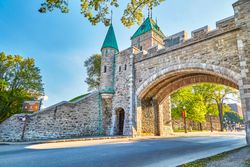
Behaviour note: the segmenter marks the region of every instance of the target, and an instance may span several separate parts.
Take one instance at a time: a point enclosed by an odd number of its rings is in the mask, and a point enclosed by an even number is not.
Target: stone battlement
[[[161,48],[158,46],[154,46],[148,49],[148,51],[141,51],[135,55],[135,62],[139,62],[167,52],[170,52],[174,50],[180,49],[184,47],[189,46],[198,42],[201,42],[212,38],[232,31],[238,29],[238,28],[235,23],[235,18],[236,17],[233,16],[220,20],[216,22],[216,28],[217,29],[211,30],[209,26],[205,26],[197,29],[191,32],[191,38],[188,38],[188,34],[186,31],[182,31],[178,33],[168,36],[164,41],[164,46],[165,47]]]

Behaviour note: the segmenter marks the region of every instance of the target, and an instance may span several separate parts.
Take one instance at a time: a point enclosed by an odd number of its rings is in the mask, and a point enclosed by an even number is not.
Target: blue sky
[[[87,92],[87,86],[84,81],[86,77],[86,71],[82,63],[90,56],[95,53],[99,53],[101,46],[106,34],[107,28],[101,24],[93,27],[80,13],[80,0],[69,0],[70,10],[70,14],[63,14],[58,11],[51,13],[41,14],[37,11],[42,0],[0,0],[0,50],[8,54],[18,54],[26,57],[30,57],[36,59],[36,65],[40,68],[45,86],[45,94],[50,98],[44,104],[48,106],[58,102],[70,99]],[[166,35],[170,35],[185,30],[190,34],[191,31],[206,25],[210,26],[215,29],[215,22],[226,17],[233,15],[233,11],[232,4],[237,0],[167,0],[161,5],[153,10],[153,18],[158,20],[158,24]],[[119,1],[121,4],[119,8],[113,10],[114,15],[113,23],[120,51],[130,46],[130,38],[139,26],[136,25],[129,29],[124,27],[120,21],[123,10],[128,1]],[[145,14],[147,15],[146,9]]]

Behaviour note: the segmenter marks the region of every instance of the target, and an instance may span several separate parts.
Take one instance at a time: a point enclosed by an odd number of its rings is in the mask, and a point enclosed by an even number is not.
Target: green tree
[[[110,24],[110,20],[109,16],[110,8],[118,8],[119,6],[118,0],[78,0],[81,1],[81,14],[86,18],[93,24],[91,25],[95,25],[100,22],[104,23],[106,25]],[[159,5],[166,0],[132,0],[128,2],[123,14],[121,21],[126,27],[130,27],[135,23],[139,24],[141,23],[144,16],[142,11],[146,6],[150,9]],[[41,5],[39,12],[44,13],[53,11],[54,9],[58,9],[63,13],[68,13],[69,9],[68,4],[69,0],[44,0],[44,1]]]
[[[225,119],[232,122],[239,123],[243,123],[243,119],[240,117],[238,113],[231,111],[230,112],[226,112],[223,117]]]
[[[230,111],[230,107],[226,104],[225,105],[225,101],[229,99],[229,95],[233,95],[234,96],[239,97],[238,91],[232,88],[226,86],[215,84],[211,84],[205,83],[203,84],[196,84],[192,86],[185,87],[179,90],[173,94],[171,96],[172,108],[172,112],[173,118],[180,118],[184,105],[186,108],[187,114],[187,118],[192,121],[201,123],[205,121],[205,118],[207,114],[211,114],[214,116],[219,116],[222,130],[223,130],[223,118],[224,112],[226,112]]]
[[[229,96],[229,95],[238,97],[239,99],[239,94],[237,90],[227,86],[216,84],[198,84],[193,86],[194,91],[200,94],[204,97],[204,104],[205,102],[208,109],[208,111],[212,114],[217,115],[217,113],[214,113],[212,109],[214,109],[215,105],[216,104],[219,117],[220,121],[221,129],[222,132],[223,130],[223,116],[224,112],[226,112],[230,110],[230,108],[226,103],[225,105],[225,101],[230,99]]]
[[[189,87],[185,87],[179,90],[173,94],[171,96],[172,113],[172,117],[176,119],[180,119],[182,117],[182,113],[185,109],[186,113],[186,115],[188,120],[196,122],[201,123],[205,122],[205,116],[207,112],[207,109],[204,103],[203,102],[203,97],[200,95],[194,94],[193,89],[191,86],[187,86]]]
[[[219,114],[220,123],[221,127],[221,131],[223,131],[223,118],[224,112],[229,110],[228,106],[224,104],[225,100],[229,99],[228,96],[229,95],[236,95],[238,94],[237,90],[234,89],[226,86],[220,85],[215,85],[213,90],[214,92],[214,96],[211,98],[214,100],[217,105]]]
[[[99,87],[100,83],[101,67],[101,55],[99,54],[95,54],[90,57],[84,62],[84,66],[87,70],[87,77],[85,81],[88,85],[89,90],[97,90]]]
[[[0,122],[4,121],[7,118],[14,114],[21,112],[22,104],[24,100],[28,100],[35,99],[44,94],[44,91],[40,71],[35,65],[35,61],[33,59],[27,58],[26,59],[20,56],[15,55],[15,56],[10,55],[6,56],[4,53],[0,53]]]

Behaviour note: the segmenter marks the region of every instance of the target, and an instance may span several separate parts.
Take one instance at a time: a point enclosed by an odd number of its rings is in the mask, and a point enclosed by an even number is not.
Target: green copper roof
[[[109,28],[103,44],[101,49],[106,48],[113,48],[117,50],[118,51],[119,51],[115,35],[114,30],[112,24],[111,24]]]
[[[160,36],[160,37],[165,38],[165,36],[163,32],[161,31],[159,26],[154,22],[152,18],[148,17],[142,24],[134,34],[131,38],[132,39],[141,35],[152,30]]]

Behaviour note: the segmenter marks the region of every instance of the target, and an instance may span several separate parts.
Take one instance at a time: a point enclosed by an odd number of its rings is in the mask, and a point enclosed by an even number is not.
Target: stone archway
[[[198,83],[213,83],[220,84],[232,87],[239,90],[240,75],[228,69],[211,65],[193,64],[183,64],[167,68],[153,75],[147,80],[138,88],[136,93],[137,97],[137,134],[140,135],[148,134],[153,135],[164,135],[168,133],[172,132],[171,114],[171,110],[170,95],[182,87]]]

